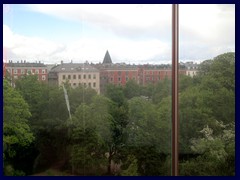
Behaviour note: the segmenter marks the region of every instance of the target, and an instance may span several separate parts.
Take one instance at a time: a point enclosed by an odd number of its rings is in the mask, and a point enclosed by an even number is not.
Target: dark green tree
[[[4,175],[24,175],[24,172],[18,171],[22,167],[16,166],[16,158],[22,154],[18,154],[24,150],[28,150],[34,140],[33,134],[29,126],[29,118],[31,117],[31,113],[29,111],[29,107],[22,97],[15,89],[11,87],[8,81],[4,80],[3,83],[3,119],[3,146],[4,168]],[[17,168],[18,170],[14,170]]]

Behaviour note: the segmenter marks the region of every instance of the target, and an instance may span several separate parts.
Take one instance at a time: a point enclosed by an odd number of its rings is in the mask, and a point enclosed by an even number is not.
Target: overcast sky
[[[60,63],[60,61],[80,63],[87,60],[94,63],[102,62],[107,49],[114,63],[121,62],[136,64],[150,63],[159,64],[171,62],[171,5],[139,5],[135,4],[119,5],[75,5],[71,5],[43,4],[37,5],[3,5],[3,46],[4,60],[11,60],[15,61],[26,60],[30,62],[41,61],[45,63]],[[180,35],[180,61],[187,61],[191,60],[197,62],[212,58],[222,53],[235,51],[235,5],[214,5],[210,4],[202,5],[195,5],[179,5]]]

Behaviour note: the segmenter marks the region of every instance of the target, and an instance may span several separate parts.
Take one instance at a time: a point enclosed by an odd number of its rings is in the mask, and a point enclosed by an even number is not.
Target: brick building
[[[32,63],[21,60],[19,63],[19,61],[15,63],[10,60],[7,64],[6,62],[6,74],[8,74],[14,81],[14,79],[18,79],[22,76],[29,74],[33,74],[38,76],[38,80],[41,81],[47,82],[48,78],[48,70],[46,66],[47,65],[45,65],[39,61],[38,63]]]
[[[109,83],[117,85],[125,86],[128,80],[135,80],[138,84],[142,85],[146,85],[151,83],[155,84],[160,81],[165,79],[166,78],[171,79],[172,74],[171,65],[148,65],[150,64],[144,65],[128,65],[124,63],[113,64],[109,52],[107,51],[104,57],[102,64],[95,65],[95,67],[99,69],[100,73],[100,91],[104,93],[105,87]],[[186,69],[184,66],[180,66],[179,74],[186,74]]]

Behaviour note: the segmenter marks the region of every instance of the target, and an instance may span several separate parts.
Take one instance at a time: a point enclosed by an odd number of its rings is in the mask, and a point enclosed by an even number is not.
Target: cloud
[[[28,37],[13,33],[11,29],[6,25],[3,25],[3,46],[5,49],[7,56],[7,57],[19,59],[30,59],[28,60],[44,59],[48,58],[49,59],[56,53],[65,49],[64,45],[55,43],[48,40],[36,37]]]
[[[147,39],[135,40],[124,38],[120,38],[115,39],[102,37],[83,37],[76,40],[63,45],[55,43],[51,41],[35,37],[28,37],[19,35],[12,32],[8,26],[4,25],[3,30],[4,41],[3,45],[6,49],[8,57],[14,60],[24,59],[35,60],[42,60],[46,62],[51,62],[58,63],[62,60],[68,61],[72,60],[75,62],[83,62],[87,60],[96,63],[101,62],[107,49],[111,55],[114,62],[119,62],[136,63],[134,64],[143,63],[147,63],[151,61],[156,60],[157,55],[161,54],[157,60],[169,60],[170,58],[170,49],[168,44],[155,39]],[[157,62],[160,64],[161,62]]]
[[[153,36],[158,35],[158,37],[164,37],[169,33],[171,22],[171,5],[150,5],[118,4],[84,4],[78,5],[68,4],[64,5],[48,4],[34,4],[30,5],[27,5],[27,7],[34,11],[46,14],[57,17],[61,19],[70,20],[78,22],[84,22],[88,23],[96,28],[101,28],[105,30],[110,31],[115,34],[119,36],[125,36],[133,38],[138,37],[142,38],[142,37],[147,35],[149,37]],[[155,30],[157,26],[158,31]]]
[[[94,5],[90,4],[74,5],[70,4],[66,5],[41,4],[39,5],[33,4],[31,5],[26,5],[28,11],[36,12],[56,17],[62,20],[85,24],[82,28],[86,35],[89,29],[93,34],[86,36],[80,36],[69,42],[70,40],[64,44],[57,43],[49,40],[36,37],[24,36],[14,33],[8,26],[4,25],[3,28],[4,33],[3,44],[8,50],[10,54],[17,58],[38,59],[43,59],[50,62],[60,62],[62,59],[67,61],[72,59],[76,62],[82,62],[86,60],[94,62],[101,62],[107,49],[108,49],[114,62],[139,63],[162,63],[171,61],[171,5],[123,5]],[[211,58],[225,52],[231,51],[235,51],[235,5],[187,5],[183,4],[179,6],[180,44],[180,60],[203,60]],[[61,42],[60,36],[58,41]]]
[[[212,58],[222,53],[231,51],[235,51],[235,5],[220,5],[208,4],[206,5],[181,5],[179,10],[180,24],[180,59],[200,59],[204,60],[207,59]]]

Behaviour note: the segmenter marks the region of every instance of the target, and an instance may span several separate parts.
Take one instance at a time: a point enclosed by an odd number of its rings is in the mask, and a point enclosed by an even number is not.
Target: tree
[[[3,114],[4,119],[3,124],[3,149],[4,163],[5,171],[5,175],[18,175],[19,173],[16,174],[13,172],[15,167],[14,158],[18,157],[20,149],[27,149],[31,144],[34,140],[34,137],[29,126],[28,121],[31,115],[28,105],[17,91],[10,86],[8,81],[4,80],[3,83],[3,95],[4,99]],[[12,168],[12,171],[8,170]],[[10,166],[13,165],[13,167]]]
[[[128,99],[130,99],[134,97],[140,96],[140,87],[135,80],[129,80],[126,84],[126,85],[123,90],[124,94],[124,96]]]
[[[127,156],[134,156],[137,161],[137,173],[140,175],[161,175],[161,168],[163,167],[164,163],[163,163],[166,157],[169,145],[169,140],[168,136],[170,135],[169,123],[169,119],[160,118],[158,113],[157,108],[152,102],[141,97],[135,97],[129,100],[129,122],[125,129],[127,136],[126,146],[128,150]],[[123,160],[123,168],[126,168],[125,166],[130,166],[122,172],[126,173],[130,170],[128,168],[129,168],[133,166],[136,162],[132,165],[128,164],[128,160]]]
[[[44,112],[43,110],[47,103],[48,97],[44,92],[44,91],[47,87],[47,85],[39,82],[36,75],[25,75],[16,81],[16,88],[20,93],[23,97],[25,101],[29,104],[29,108],[32,115],[31,118],[30,123],[34,123],[41,119],[42,112]]]
[[[75,171],[79,173],[83,173],[85,175],[88,173],[101,173],[97,170],[102,169],[99,167],[103,166],[108,165],[107,157],[105,155],[109,148],[112,144],[112,135],[111,128],[113,119],[109,111],[110,106],[112,103],[108,98],[101,96],[97,95],[93,98],[93,102],[89,106],[83,103],[78,107],[71,121],[69,119],[69,124],[72,128],[72,156],[71,161]],[[75,170],[78,169],[78,171]]]
[[[216,126],[220,127],[222,131],[219,135],[214,135],[213,130],[208,125],[203,128],[200,132],[202,134],[202,138],[192,139],[191,144],[191,149],[196,153],[200,155],[195,158],[185,161],[181,163],[181,175],[222,175],[222,176],[226,175],[230,175],[235,176],[235,170],[234,166],[235,162],[235,142],[234,144],[235,138],[235,134],[234,129],[235,125],[233,124],[224,125],[223,123],[216,121]]]

